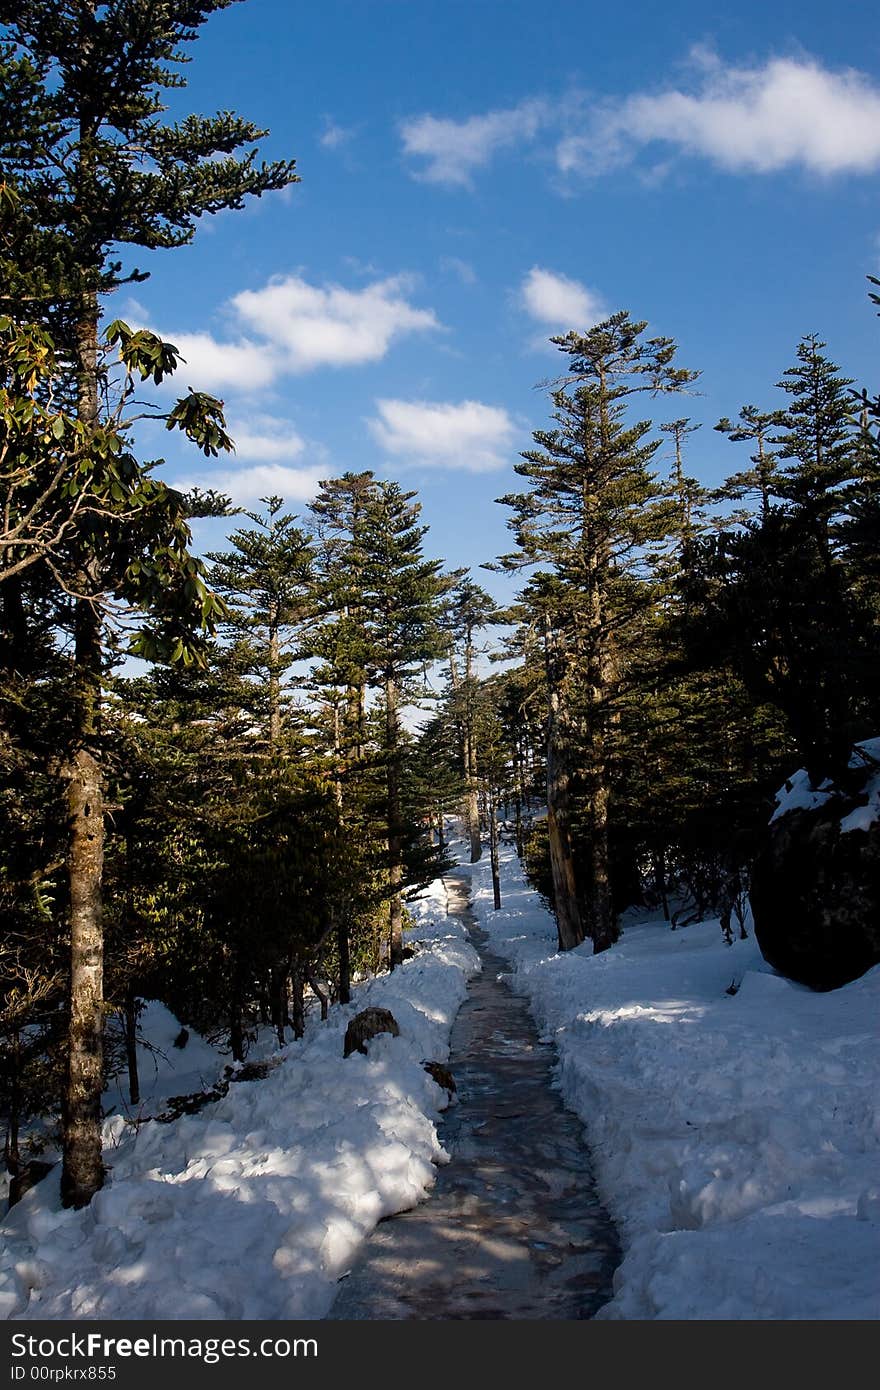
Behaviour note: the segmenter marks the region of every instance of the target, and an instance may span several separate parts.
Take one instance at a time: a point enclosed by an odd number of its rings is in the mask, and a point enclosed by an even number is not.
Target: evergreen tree
[[[789,405],[772,416],[779,459],[790,461],[764,474],[780,505],[761,509],[760,518],[706,542],[697,557],[689,599],[690,629],[699,648],[714,651],[717,662],[730,664],[756,701],[781,709],[814,785],[844,772],[853,740],[871,732],[867,713],[871,705],[870,619],[858,591],[853,587],[841,543],[845,510],[859,490],[855,484],[864,437],[855,432],[851,383],[822,352],[825,344],[810,334],[797,347],[798,364],[786,371],[778,385],[790,396]],[[766,428],[763,416],[754,427]]]
[[[789,405],[777,415],[777,423],[782,432],[773,437],[780,459],[793,461],[778,473],[778,493],[814,532],[820,544],[826,549],[830,547],[829,524],[840,504],[840,491],[852,478],[854,433],[853,404],[849,389],[853,381],[839,375],[837,366],[820,351],[826,346],[816,335],[808,335],[801,340],[797,350],[798,364],[786,370],[778,386],[790,396]]]
[[[211,605],[195,562],[186,553],[188,534],[181,505],[109,432],[101,396],[108,369],[100,347],[101,296],[143,275],[112,258],[120,244],[155,248],[185,245],[201,215],[241,206],[246,196],[285,186],[295,179],[291,163],[256,166],[254,152],[236,158],[235,152],[264,133],[229,113],[171,124],[161,121],[163,91],[184,85],[178,68],[201,23],[231,0],[174,0],[157,8],[147,0],[114,0],[99,6],[92,0],[7,0],[0,8],[6,43],[0,64],[0,102],[5,110],[23,98],[24,119],[0,124],[0,163],[20,202],[2,246],[14,314],[26,288],[42,323],[49,326],[66,368],[60,393],[75,417],[79,486],[67,488],[72,510],[84,484],[102,505],[82,509],[68,541],[65,570],[54,572],[73,605],[75,723],[69,753],[71,982],[71,1019],[62,1188],[67,1204],[84,1205],[101,1184],[100,1101],[102,1086],[102,878],[104,845],[100,713],[104,661],[102,615],[107,595],[122,594],[155,611],[175,592],[178,628],[167,648],[153,625],[141,637],[141,652],[180,659],[187,648],[187,630],[210,615]],[[175,366],[174,349],[116,323],[107,336],[119,348],[126,371],[159,381]],[[169,412],[168,427],[182,428],[209,454],[228,446],[218,402],[193,394]]]
[[[224,598],[230,611],[227,623],[231,635],[242,640],[252,655],[251,669],[261,689],[265,711],[265,741],[270,751],[277,751],[281,742],[284,717],[284,677],[294,658],[297,634],[309,614],[312,549],[308,534],[296,525],[297,517],[283,511],[283,499],[274,496],[261,499],[267,513],[245,512],[255,526],[234,531],[229,538],[230,551],[208,554],[212,567],[209,577],[212,588]]]
[[[377,484],[370,470],[320,482],[318,494],[309,505],[316,536],[311,616],[298,653],[312,662],[308,684],[319,702],[312,714],[319,740],[331,758],[335,797],[343,823],[364,847],[372,842],[372,828],[367,803],[370,778],[367,755],[368,642],[363,587],[367,503]],[[356,917],[350,905],[343,904],[336,925],[339,999],[346,1004],[350,1000],[352,937]],[[377,867],[372,862],[366,876],[373,880]],[[374,936],[374,924],[370,916],[369,933]]]
[[[414,502],[415,492],[405,492],[394,482],[378,482],[367,497],[364,517],[361,609],[365,618],[370,680],[381,693],[384,726],[380,744],[385,767],[385,816],[390,916],[390,964],[393,969],[402,959],[403,893],[407,878],[407,850],[414,850],[425,829],[404,816],[404,753],[402,707],[423,695],[426,666],[443,652],[440,600],[448,587],[439,562],[425,558],[421,544],[428,528],[419,525],[420,504]],[[427,882],[427,866],[416,872],[415,882]]]
[[[714,493],[716,500],[740,499],[754,496],[758,498],[761,518],[766,518],[772,505],[781,496],[776,489],[777,455],[769,446],[769,430],[779,424],[779,412],[760,412],[754,405],[742,406],[736,425],[727,417],[722,418],[714,428],[732,441],[753,443],[757,450],[749,456],[753,467],[728,478],[723,487]]]
[[[692,425],[686,416],[660,425],[660,430],[672,437],[674,447],[672,476],[670,482],[670,490],[677,509],[677,546],[680,560],[684,560],[692,542],[700,530],[700,513],[706,495],[696,479],[686,474],[684,466],[684,452],[685,440],[699,429],[700,425]]]
[[[561,387],[553,391],[555,430],[534,432],[537,448],[525,452],[515,470],[530,481],[531,492],[500,499],[515,510],[512,527],[520,549],[503,560],[511,568],[544,562],[551,569],[538,572],[521,600],[539,619],[542,633],[547,697],[546,746],[548,827],[554,901],[561,949],[573,947],[589,936],[598,952],[616,940],[609,867],[610,763],[615,700],[626,668],[626,633],[651,596],[645,582],[651,550],[669,533],[674,517],[649,464],[660,442],[648,440],[650,421],[626,422],[627,404],[636,393],[682,390],[696,375],[673,366],[674,346],[669,339],[642,340],[646,325],[619,313],[585,334],[553,339],[569,357],[574,390]],[[575,801],[580,808],[585,855],[575,855]]]
[[[449,707],[457,728],[465,787],[464,818],[465,830],[470,842],[470,857],[472,864],[480,859],[482,851],[479,805],[479,746],[475,729],[475,694],[478,684],[475,668],[477,632],[496,619],[497,609],[491,597],[465,574],[458,579],[447,598],[444,623],[449,632],[448,666],[449,670]]]

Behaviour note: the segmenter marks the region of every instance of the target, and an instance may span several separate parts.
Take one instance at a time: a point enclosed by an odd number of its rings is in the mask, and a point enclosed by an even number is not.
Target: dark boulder
[[[399,1029],[393,1014],[385,1009],[373,1007],[364,1010],[355,1015],[348,1024],[344,1041],[344,1059],[356,1051],[363,1054],[367,1052],[365,1043],[379,1034],[386,1032],[399,1037]]]
[[[753,867],[750,892],[756,938],[766,961],[785,976],[819,991],[833,990],[857,978],[880,961],[880,819],[873,818],[877,775],[876,765],[852,769],[843,786],[825,784],[819,793],[792,795],[792,783],[787,784],[788,805],[784,796]],[[803,792],[805,774],[795,775],[802,780],[794,792]]]
[[[8,1205],[10,1209],[20,1201],[22,1197],[46,1176],[54,1168],[54,1163],[36,1159],[32,1159],[21,1167],[11,1178],[8,1197]]]
[[[445,1065],[435,1061],[427,1061],[423,1063],[425,1070],[435,1081],[440,1087],[446,1089],[451,1097],[456,1091],[456,1085],[451,1072]]]

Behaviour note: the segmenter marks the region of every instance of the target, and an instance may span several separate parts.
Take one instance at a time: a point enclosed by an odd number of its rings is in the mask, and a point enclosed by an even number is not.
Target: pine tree
[[[688,550],[700,529],[700,514],[706,493],[696,480],[685,472],[684,463],[685,440],[699,429],[700,425],[692,425],[686,416],[660,425],[660,431],[671,436],[674,448],[672,476],[670,482],[670,490],[677,509],[678,550],[680,561],[686,557]]]
[[[852,384],[822,352],[825,344],[810,334],[797,347],[798,364],[786,371],[778,385],[790,397],[788,406],[771,417],[777,432],[769,437],[782,461],[764,476],[780,505],[761,508],[760,517],[735,530],[722,530],[698,555],[690,599],[699,646],[713,646],[718,661],[728,661],[757,702],[774,704],[783,714],[814,785],[844,772],[853,739],[871,731],[864,727],[869,664],[865,660],[865,619],[848,573],[840,541],[844,515],[858,470],[859,437],[854,430]],[[753,427],[767,428],[764,416]]]
[[[478,742],[475,730],[475,692],[478,684],[475,669],[477,632],[496,619],[497,607],[489,595],[466,575],[458,579],[447,599],[444,623],[449,632],[448,660],[451,710],[458,730],[463,775],[465,779],[465,830],[470,842],[470,859],[473,864],[480,859],[482,852],[478,793],[480,776]]]
[[[780,458],[793,461],[778,473],[778,493],[813,531],[821,545],[830,552],[830,522],[840,504],[840,490],[852,479],[854,434],[853,403],[849,389],[853,381],[839,375],[837,365],[820,351],[827,345],[815,335],[808,335],[801,340],[797,350],[798,364],[786,370],[777,385],[790,396],[788,407],[778,413],[777,422],[781,432],[773,437]]]
[[[443,652],[440,599],[449,585],[442,575],[440,562],[426,559],[421,548],[427,528],[419,524],[420,505],[413,501],[415,492],[404,492],[397,483],[381,481],[368,493],[364,516],[361,609],[365,619],[370,680],[381,692],[384,726],[381,745],[385,768],[385,813],[390,914],[390,962],[392,969],[402,961],[403,893],[406,883],[407,840],[412,845],[424,831],[404,815],[404,756],[402,718],[403,705],[423,694],[426,665]]]
[[[651,550],[667,535],[673,520],[668,502],[648,466],[660,442],[648,440],[649,421],[626,422],[626,408],[633,394],[683,389],[696,375],[673,366],[674,346],[669,339],[642,340],[646,325],[620,312],[582,337],[573,333],[554,341],[569,356],[572,390],[561,387],[553,391],[555,430],[534,432],[537,448],[525,452],[515,470],[530,481],[531,492],[500,499],[516,513],[510,524],[520,549],[503,560],[511,568],[540,563],[551,567],[537,573],[521,600],[539,619],[543,640],[547,698],[546,749],[549,846],[560,949],[569,949],[589,936],[598,952],[616,940],[609,867],[610,762],[615,699],[626,665],[626,630],[651,596],[643,583]],[[579,862],[575,849],[575,801],[581,809],[586,862]]]
[[[334,790],[340,816],[350,835],[358,834],[361,843],[370,841],[365,803],[367,723],[368,653],[363,587],[367,503],[376,486],[373,473],[368,470],[320,482],[318,494],[309,505],[316,536],[311,617],[301,642],[299,654],[312,662],[308,684],[321,704],[324,718],[318,715],[318,732],[332,760]],[[336,925],[339,999],[344,1003],[350,1002],[352,930],[355,918],[351,905],[343,904]]]
[[[272,752],[278,752],[284,724],[284,677],[294,658],[298,631],[307,619],[311,604],[311,541],[305,531],[296,525],[297,516],[283,512],[283,499],[274,496],[260,499],[266,508],[266,513],[245,512],[255,526],[234,531],[229,538],[230,550],[206,556],[213,563],[209,576],[212,588],[222,596],[230,610],[227,625],[232,636],[241,639],[252,654],[252,670],[264,694],[266,747]]]
[[[777,455],[769,446],[770,430],[780,423],[779,412],[760,412],[755,406],[747,405],[741,408],[737,423],[733,424],[728,417],[722,418],[714,428],[725,435],[733,442],[755,443],[756,452],[749,456],[753,467],[730,477],[714,495],[717,500],[740,499],[755,496],[759,499],[760,515],[762,519],[767,517],[771,507],[780,495],[776,489]]]
[[[190,242],[199,216],[241,206],[246,198],[295,180],[292,163],[256,166],[254,152],[236,158],[235,152],[264,133],[230,113],[163,124],[163,91],[184,85],[178,68],[201,23],[231,0],[172,0],[158,8],[147,0],[114,0],[99,6],[92,0],[3,0],[0,16],[7,42],[0,66],[0,99],[5,110],[24,96],[24,121],[3,123],[0,161],[20,203],[3,251],[15,314],[25,286],[34,303],[30,317],[49,327],[69,372],[61,392],[75,418],[81,480],[95,493],[94,460],[105,460],[96,490],[103,508],[85,508],[71,537],[68,572],[58,576],[73,601],[75,727],[70,748],[70,818],[71,1022],[62,1185],[65,1203],[83,1206],[101,1184],[100,1101],[102,1086],[102,877],[104,834],[100,717],[103,665],[102,607],[107,594],[131,591],[144,608],[160,608],[177,584],[177,634],[167,651],[176,660],[184,656],[194,608],[202,621],[211,610],[198,565],[185,554],[188,532],[180,503],[109,436],[101,398],[107,370],[100,343],[101,296],[144,275],[112,258],[117,246],[174,247]],[[107,337],[119,345],[126,370],[159,381],[175,365],[174,349],[116,323]],[[192,395],[171,411],[167,424],[185,430],[208,454],[228,445],[218,402]],[[140,641],[143,654],[162,654],[160,633],[150,625]],[[82,484],[69,495],[74,510]]]

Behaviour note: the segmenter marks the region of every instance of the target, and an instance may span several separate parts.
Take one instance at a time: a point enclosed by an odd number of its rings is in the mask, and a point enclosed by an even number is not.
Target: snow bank
[[[878,1104],[880,967],[840,990],[817,994],[777,976],[763,960],[753,939],[724,946],[717,921],[672,931],[662,922],[628,927],[615,948],[593,957],[588,946],[558,956],[554,920],[525,884],[514,852],[503,849],[501,912],[493,912],[489,864],[483,860],[471,870],[476,913],[499,951],[511,959],[513,987],[529,996],[539,1026],[559,1047],[558,1082],[567,1103],[585,1122],[601,1194],[619,1229],[626,1255],[615,1279],[615,1296],[598,1316],[615,1319],[866,1319],[880,1316],[880,1108]]]
[[[845,834],[855,830],[868,830],[880,817],[880,738],[874,738],[855,745],[847,765],[854,770],[876,768],[864,784],[863,793],[866,797],[866,804],[858,806],[840,821],[840,831]],[[770,824],[796,810],[813,810],[822,807],[840,793],[831,779],[825,779],[818,788],[813,789],[807,771],[799,768],[776,794],[774,811]]]
[[[352,1005],[333,1009],[327,1022],[310,1021],[305,1038],[278,1053],[279,1064],[264,1080],[233,1085],[224,1099],[170,1125],[149,1122],[134,1132],[121,1113],[105,1122],[105,1159],[110,1169],[108,1183],[84,1212],[62,1211],[54,1173],[26,1195],[0,1225],[0,1315],[28,1319],[305,1319],[324,1316],[335,1294],[335,1284],[379,1219],[416,1204],[435,1180],[435,1165],[448,1159],[437,1140],[434,1119],[448,1097],[421,1067],[425,1059],[447,1060],[450,1027],[479,961],[457,919],[447,918],[443,884],[439,881],[414,908],[418,954],[392,974],[357,987]],[[369,1054],[342,1059],[343,1034],[352,1013],[371,1005],[391,1009],[400,1026],[400,1038],[382,1035],[369,1044]],[[180,1072],[171,1080],[160,1072],[153,1093],[182,1090]],[[147,1020],[154,1033],[173,1026],[158,1012]],[[211,1063],[198,1049],[191,1056],[199,1076]]]

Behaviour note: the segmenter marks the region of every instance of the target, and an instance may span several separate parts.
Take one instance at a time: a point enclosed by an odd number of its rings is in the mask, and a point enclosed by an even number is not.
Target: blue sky
[[[880,272],[880,42],[868,3],[696,4],[601,6],[566,0],[349,0],[247,0],[208,21],[190,52],[187,91],[174,95],[174,111],[232,109],[270,128],[265,155],[295,157],[302,183],[236,212],[205,220],[192,247],[137,258],[153,277],[111,311],[157,328],[185,351],[179,383],[222,396],[238,454],[213,466],[164,439],[170,480],[219,485],[247,504],[275,491],[301,512],[316,479],[367,467],[419,491],[432,554],[475,567],[507,548],[506,510],[493,502],[516,483],[511,464],[549,418],[547,394],[535,385],[562,367],[547,337],[623,308],[680,344],[680,364],[702,371],[698,396],[658,405],[658,421],[686,414],[704,426],[690,441],[689,469],[709,484],[746,465],[746,455],[710,428],[748,402],[768,408],[782,401],[773,384],[793,361],[800,335],[816,331],[848,375],[876,390],[880,326],[867,299],[865,274]],[[479,580],[500,594],[500,578],[482,573]]]

